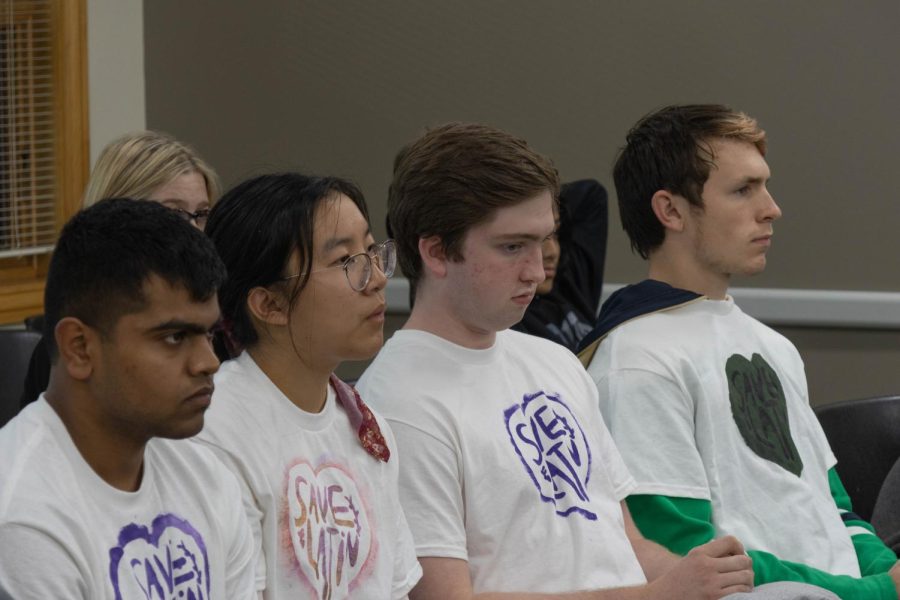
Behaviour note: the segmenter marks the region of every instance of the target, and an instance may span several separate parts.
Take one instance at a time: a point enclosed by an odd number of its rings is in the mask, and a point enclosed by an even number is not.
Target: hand
[[[740,542],[732,536],[726,536],[693,549],[669,570],[648,586],[652,589],[651,598],[674,600],[715,600],[732,593],[752,591],[753,584],[752,560],[746,555]]]
[[[894,566],[887,572],[893,581],[898,594],[898,598],[900,598],[900,560],[894,564]]]

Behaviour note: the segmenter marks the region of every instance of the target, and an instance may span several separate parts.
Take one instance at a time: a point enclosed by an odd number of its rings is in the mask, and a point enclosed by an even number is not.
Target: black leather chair
[[[888,474],[881,487],[873,512],[871,523],[879,536],[895,553],[900,552],[900,460],[898,460]]]
[[[816,413],[838,462],[836,469],[851,499],[855,513],[867,521],[871,519],[878,493],[888,473],[900,456],[900,395],[894,395],[846,401],[819,407]]]
[[[27,330],[14,330],[0,329],[0,428],[16,415],[19,410],[21,397],[24,389],[24,383],[31,355],[41,336],[38,332]]]

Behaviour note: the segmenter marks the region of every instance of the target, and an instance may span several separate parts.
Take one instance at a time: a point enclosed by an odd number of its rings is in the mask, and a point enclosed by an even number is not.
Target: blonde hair
[[[211,205],[217,200],[221,192],[221,186],[215,171],[189,146],[164,133],[151,131],[142,131],[125,135],[113,141],[103,149],[92,172],[83,197],[82,206],[86,208],[105,198],[116,197],[126,197],[136,199],[146,198],[154,191],[182,174],[196,172],[203,176]]]

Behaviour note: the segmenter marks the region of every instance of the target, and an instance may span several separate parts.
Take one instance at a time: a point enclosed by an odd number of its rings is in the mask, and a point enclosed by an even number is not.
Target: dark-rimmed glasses
[[[210,209],[201,209],[193,213],[181,208],[173,207],[169,207],[173,210],[178,213],[180,217],[189,222],[193,222],[198,228],[203,229],[208,221]]]
[[[370,251],[358,253],[349,257],[341,264],[310,271],[309,274],[339,267],[343,269],[349,285],[354,291],[361,292],[367,287],[371,279],[373,262],[388,279],[394,274],[397,258],[395,240],[389,239],[374,246]],[[282,278],[282,280],[286,280],[301,277],[302,273]]]

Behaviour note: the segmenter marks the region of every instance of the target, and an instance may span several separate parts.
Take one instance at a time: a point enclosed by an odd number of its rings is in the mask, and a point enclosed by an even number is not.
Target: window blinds
[[[51,0],[0,0],[0,258],[37,255],[51,252],[56,235],[56,188],[54,122],[54,87]]]

